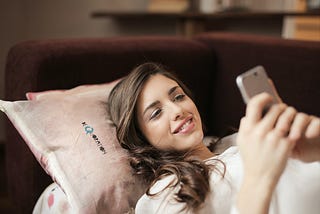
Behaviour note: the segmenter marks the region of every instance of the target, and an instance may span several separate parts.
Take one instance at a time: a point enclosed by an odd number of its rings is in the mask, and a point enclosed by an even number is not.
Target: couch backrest
[[[237,127],[240,119],[244,114],[245,106],[235,82],[237,75],[257,65],[263,65],[276,87],[284,102],[297,108],[297,110],[320,116],[320,42],[289,40],[279,38],[263,36],[238,34],[232,33],[205,33],[194,38],[194,39],[204,44],[210,48],[215,56],[217,61],[212,84],[213,97],[210,99],[212,108],[210,121],[213,132],[218,135],[223,134],[228,126]]]
[[[103,83],[117,79],[125,75],[136,66],[144,62],[150,61],[159,62],[173,69],[176,74],[187,84],[193,92],[203,114],[209,111],[208,106],[207,93],[210,87],[209,83],[214,69],[214,56],[210,49],[204,45],[195,41],[173,37],[139,37],[137,38],[112,38],[90,39],[83,39],[32,41],[21,43],[12,48],[7,59],[6,76],[6,99],[11,100],[25,99],[25,93],[29,91],[40,91],[54,89],[68,89],[83,84]]]

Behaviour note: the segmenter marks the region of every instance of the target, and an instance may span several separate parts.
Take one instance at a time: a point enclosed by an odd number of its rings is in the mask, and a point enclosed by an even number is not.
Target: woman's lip
[[[182,121],[174,131],[173,133],[175,134],[180,133],[186,133],[191,130],[194,126],[194,123],[193,118],[194,117],[190,116],[186,118],[184,118],[186,119]],[[190,122],[187,126],[187,127],[180,131],[181,127],[183,127],[189,120]]]

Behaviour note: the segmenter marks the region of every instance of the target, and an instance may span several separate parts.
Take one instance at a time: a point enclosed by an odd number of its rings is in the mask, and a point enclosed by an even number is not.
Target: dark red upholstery
[[[301,111],[320,116],[320,42],[312,42],[292,40],[287,40],[271,37],[239,34],[217,33],[207,33],[198,36],[194,39],[207,45],[213,52],[216,58],[216,70],[218,71],[213,73],[214,77],[212,80],[213,97],[210,99],[212,103],[211,119],[210,120],[212,128],[216,134],[224,133],[226,126],[238,127],[239,119],[244,113],[245,106],[243,104],[240,93],[235,83],[237,75],[257,65],[263,65],[271,78],[284,102],[295,107]]]
[[[6,100],[13,100],[25,99],[25,93],[29,91],[39,91],[51,89],[65,89],[83,84],[107,82],[122,77],[135,66],[143,62],[150,61],[160,62],[175,70],[178,75],[193,91],[209,134],[221,134],[230,126],[237,127],[239,119],[243,115],[244,105],[235,84],[236,75],[258,64],[264,65],[275,83],[283,99],[290,104],[295,105],[298,109],[320,116],[320,59],[320,43],[292,41],[266,37],[250,36],[231,34],[216,34],[203,34],[191,39],[184,39],[176,37],[144,37],[49,40],[41,41],[29,41],[18,44],[11,49],[7,58],[6,73]],[[6,133],[7,137],[6,150],[7,173],[10,195],[17,208],[17,213],[30,213],[37,199],[43,190],[51,181],[41,168],[17,132],[7,120]]]

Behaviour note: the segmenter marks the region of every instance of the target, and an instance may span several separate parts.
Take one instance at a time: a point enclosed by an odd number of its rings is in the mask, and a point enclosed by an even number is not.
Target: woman
[[[109,104],[110,116],[116,127],[118,139],[123,148],[127,149],[131,155],[131,165],[135,172],[150,185],[146,193],[139,201],[136,207],[136,213],[176,213],[180,212],[193,213],[226,213],[237,210],[241,213],[266,213],[270,211],[289,213],[297,210],[295,205],[289,210],[282,196],[275,195],[275,190],[279,180],[279,186],[276,192],[289,189],[287,179],[292,173],[285,168],[289,163],[295,169],[303,169],[305,173],[311,173],[308,178],[314,180],[316,184],[310,188],[305,188],[319,196],[320,185],[316,182],[320,177],[320,163],[314,162],[320,160],[320,119],[296,112],[293,108],[282,104],[272,106],[266,115],[262,117],[263,107],[272,102],[272,97],[264,93],[256,96],[249,102],[245,116],[241,121],[237,141],[240,150],[241,158],[236,147],[230,148],[222,154],[217,155],[203,144],[203,134],[201,118],[188,90],[183,83],[161,66],[153,63],[147,63],[137,67],[114,88],[109,97]],[[318,203],[312,203],[310,208],[311,195],[304,194],[302,198],[307,196],[309,200],[300,201],[297,205],[305,204],[311,212],[320,208]],[[315,163],[306,164],[299,161],[287,161],[291,155],[298,159]],[[307,180],[302,176],[298,176],[288,181],[298,182]]]

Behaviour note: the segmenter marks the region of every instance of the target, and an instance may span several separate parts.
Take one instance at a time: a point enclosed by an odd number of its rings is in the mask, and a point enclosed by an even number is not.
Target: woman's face
[[[186,95],[181,87],[173,80],[157,73],[156,75],[152,76],[146,81],[138,98],[137,107],[137,118],[140,129],[149,142],[155,147],[161,150],[168,150],[183,151],[195,147],[201,143],[203,138],[203,133],[201,119],[197,108],[192,100]]]

